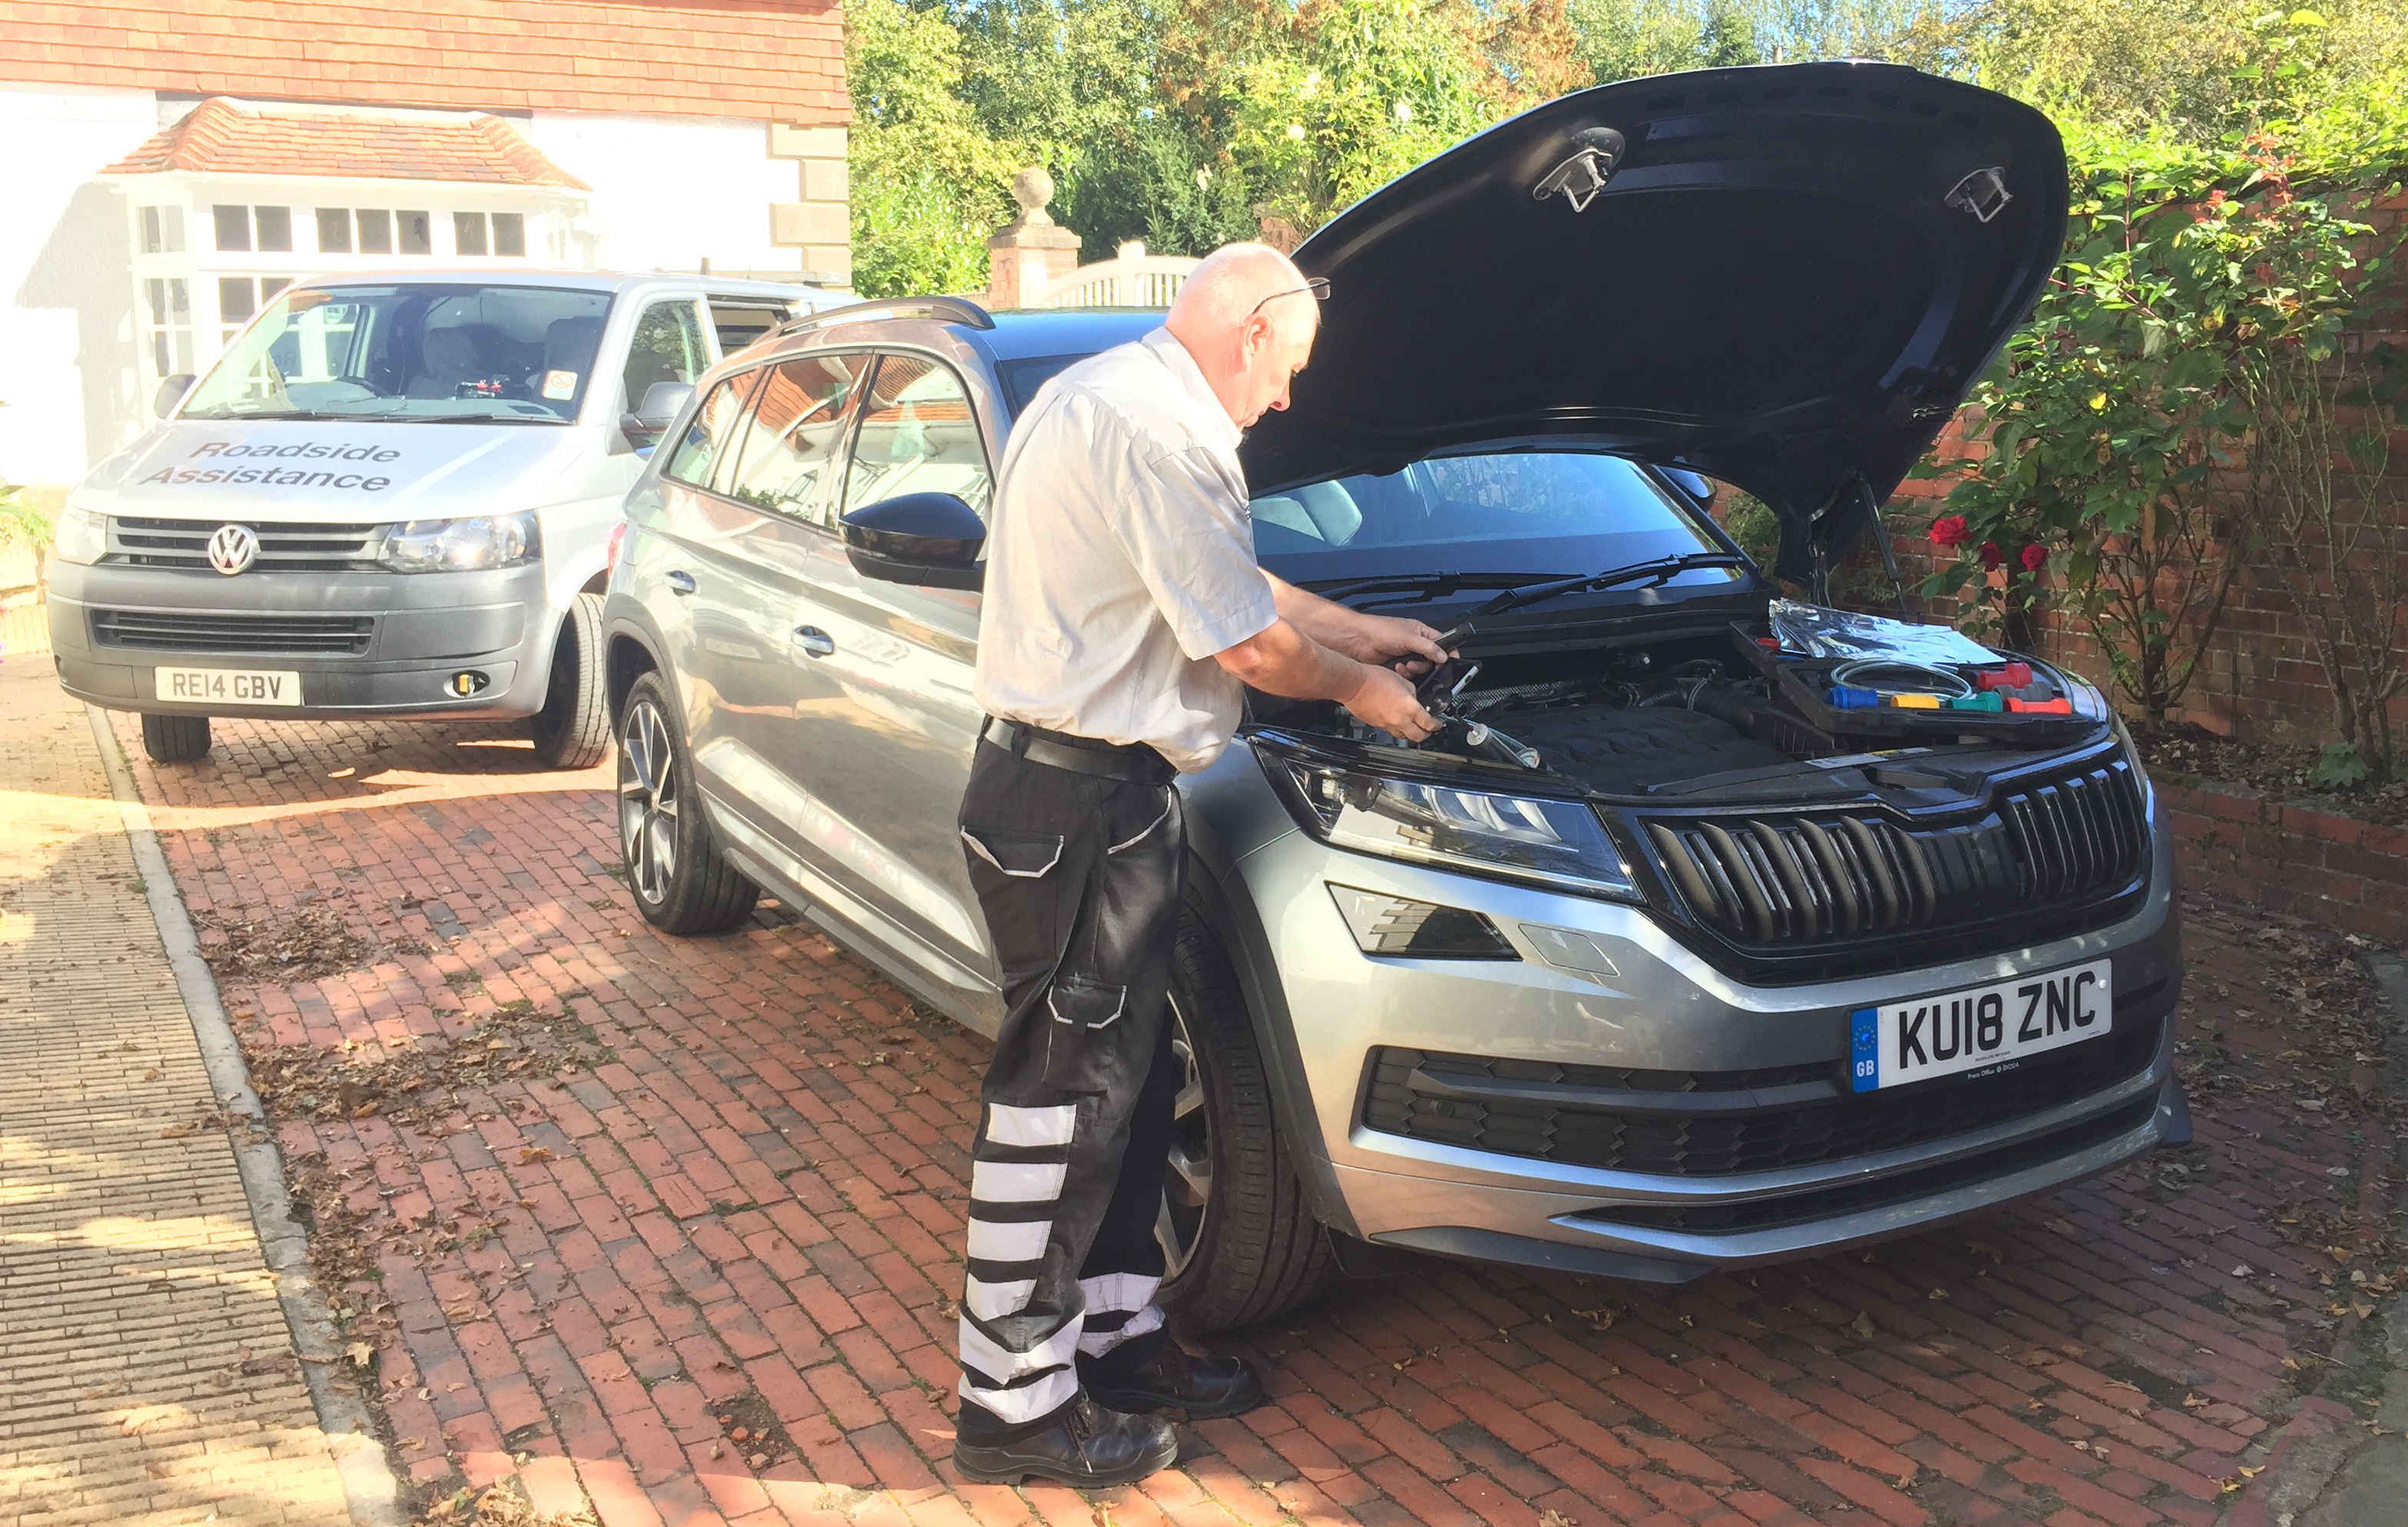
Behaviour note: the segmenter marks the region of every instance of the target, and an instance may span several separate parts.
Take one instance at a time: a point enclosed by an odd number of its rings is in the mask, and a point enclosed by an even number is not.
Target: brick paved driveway
[[[399,1463],[439,1517],[449,1492],[508,1482],[544,1514],[594,1510],[605,1523],[947,1520],[1498,1522],[2205,1522],[2263,1495],[2256,1468],[2291,1427],[2348,1424],[2342,1406],[2312,1391],[2356,1329],[2349,1276],[2385,1255],[2359,1225],[2381,1200],[2384,1139],[2358,1102],[2373,1070],[2300,1037],[2361,994],[2334,949],[2232,922],[2195,923],[2192,1033],[2214,1033],[2197,1148],[1961,1228],[1853,1256],[1658,1291],[1427,1263],[1426,1276],[1355,1286],[1250,1338],[1275,1376],[1273,1406],[1185,1431],[1181,1469],[1090,1502],[1064,1490],[965,1487],[949,1472],[952,1306],[981,1042],[931,1019],[811,929],[772,911],[732,937],[682,944],[652,934],[616,883],[605,772],[549,776],[503,735],[419,728],[220,724],[221,750],[203,766],[138,772],[195,917],[232,927],[222,978],[267,1091],[281,1100],[287,1162],[317,1201],[338,1309],[369,1349]]]

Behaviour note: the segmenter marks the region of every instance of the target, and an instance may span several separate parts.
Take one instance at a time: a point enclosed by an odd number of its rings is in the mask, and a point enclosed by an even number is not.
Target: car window
[[[905,492],[936,492],[956,494],[983,517],[991,495],[991,478],[978,424],[960,378],[945,364],[921,356],[893,354],[882,357],[864,407],[843,497],[843,513]]]
[[[827,519],[824,484],[838,464],[854,397],[873,358],[866,353],[812,354],[771,366],[752,405],[752,419],[724,492],[757,507],[824,525]]]
[[[715,488],[724,479],[743,421],[746,394],[760,378],[759,371],[746,371],[721,381],[710,390],[675,446],[663,471],[664,476],[697,488]]]
[[[1720,549],[1691,513],[1635,464],[1618,457],[1581,450],[1530,450],[1432,458],[1390,474],[1353,476],[1259,495],[1251,504],[1257,554],[1266,566],[1293,582],[1438,572],[1589,572],[1661,556]],[[1740,575],[1717,568],[1682,576],[1681,583],[1727,582]]]
[[[723,355],[732,355],[782,325],[790,316],[786,306],[760,297],[743,298],[714,296],[706,299]]]
[[[552,424],[573,421],[583,395],[610,300],[606,293],[457,281],[318,285],[280,291],[187,398],[182,416],[193,419],[350,418],[408,421],[436,419]]]
[[[676,298],[652,303],[639,317],[632,336],[624,373],[624,410],[638,412],[651,388],[661,383],[690,383],[711,364],[697,302],[690,298]]]

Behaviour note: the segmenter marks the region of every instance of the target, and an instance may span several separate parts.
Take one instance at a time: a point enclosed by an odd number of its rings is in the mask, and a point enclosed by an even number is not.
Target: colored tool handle
[[[2032,684],[2032,673],[2028,664],[2021,662],[2012,662],[1996,668],[1985,669],[1976,675],[1976,684],[1982,690],[2020,689]]]

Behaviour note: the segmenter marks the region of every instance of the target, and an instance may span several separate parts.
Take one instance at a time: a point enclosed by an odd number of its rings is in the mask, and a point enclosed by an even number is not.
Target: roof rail
[[[966,298],[948,296],[924,296],[871,300],[819,310],[787,321],[778,332],[782,337],[836,322],[853,321],[873,317],[897,317],[923,318],[958,323],[982,330],[993,330],[996,321],[986,308]]]

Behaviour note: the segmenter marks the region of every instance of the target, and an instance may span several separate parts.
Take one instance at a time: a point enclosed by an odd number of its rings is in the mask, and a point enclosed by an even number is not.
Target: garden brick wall
[[[2390,944],[2408,944],[2408,831],[2226,787],[2160,779],[2155,782],[2175,834],[2184,887]]]
[[[2245,561],[2200,673],[2186,698],[2182,716],[2221,735],[2272,744],[2321,743],[2332,737],[2329,691],[2307,633],[2276,572],[2261,549]],[[1946,512],[1942,501],[1951,484],[1945,479],[1909,480],[1900,485],[1886,507],[1893,544],[1910,591],[1944,560],[1927,540],[1930,521]],[[2049,614],[2041,623],[2040,653],[2107,686],[2105,655],[2066,619]],[[1938,461],[1977,461],[1987,452],[1980,416],[1970,408],[1952,422],[1934,450]],[[2408,319],[2396,309],[2377,319],[2382,325],[2352,337],[2360,349],[2385,343],[2408,349]],[[2408,217],[2408,193],[2383,199],[2362,217],[2381,232],[2395,235]],[[2388,474],[2401,484],[2400,502],[2408,506],[2408,430],[2394,436]],[[2226,483],[2219,507],[2237,520],[2248,513],[2244,487],[2237,476]],[[2393,523],[2390,549],[2408,581],[2408,513]],[[1944,598],[1931,602],[1925,612],[1934,619],[1954,619],[1957,603]],[[2395,721],[2408,727],[2408,695],[2395,705]],[[2408,633],[2396,637],[2408,655]]]

